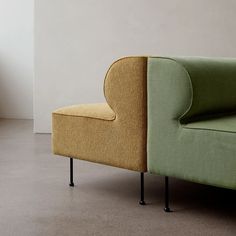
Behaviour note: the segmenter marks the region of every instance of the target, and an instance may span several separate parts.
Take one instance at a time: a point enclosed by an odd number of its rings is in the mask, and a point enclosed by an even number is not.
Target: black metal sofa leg
[[[141,205],[145,205],[146,204],[144,200],[144,174],[142,171],[140,174],[140,191],[141,189],[140,194],[140,198],[141,196],[139,203]]]
[[[73,176],[73,158],[70,158],[70,181],[69,186],[74,187]]]
[[[139,203],[140,205],[144,205],[146,204],[144,200],[144,174],[142,171],[140,174],[140,199]],[[70,158],[70,181],[69,186],[74,187],[73,174],[73,158]]]
[[[167,212],[171,212],[171,211],[169,207],[169,180],[168,176],[165,176],[165,204],[164,211]]]

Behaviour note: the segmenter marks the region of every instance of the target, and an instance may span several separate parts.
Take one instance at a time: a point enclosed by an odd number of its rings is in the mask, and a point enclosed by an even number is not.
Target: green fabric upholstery
[[[171,176],[205,184],[228,188],[232,189],[236,189],[236,60],[232,59],[183,58],[166,58],[150,57],[148,60],[148,73],[147,80],[148,86],[148,140],[147,144],[148,164],[148,168],[149,172],[158,174]]]
[[[175,58],[176,62],[181,64],[185,69],[187,74],[190,80],[190,84],[192,92],[192,98],[191,106],[181,119],[181,123],[186,123],[192,120],[205,119],[205,116],[209,116],[223,114],[227,113],[236,112],[236,85],[235,81],[236,71],[236,59],[225,59],[189,58]]]
[[[199,129],[203,129],[220,131],[231,132],[235,132],[236,134],[236,115],[230,115],[228,116],[214,117],[214,118],[203,120],[198,121],[189,123],[184,125],[185,128]]]

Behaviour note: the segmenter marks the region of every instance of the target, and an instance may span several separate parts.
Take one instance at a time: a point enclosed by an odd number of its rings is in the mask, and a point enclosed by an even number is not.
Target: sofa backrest
[[[130,128],[134,127],[139,128],[145,128],[146,133],[147,99],[147,57],[126,57],[118,60],[112,64],[107,73],[104,83],[104,94],[108,104],[116,114],[116,119],[123,121],[128,124]]]
[[[157,89],[159,94],[169,100],[165,102],[173,113],[171,118],[178,119],[182,123],[187,123],[202,119],[206,119],[213,116],[218,116],[236,113],[236,59],[216,58],[202,58],[180,57],[176,58],[150,58],[148,63],[149,69],[152,73],[151,78],[151,83],[157,83]]]
[[[181,118],[181,122],[185,123],[214,116],[227,115],[227,114],[236,113],[236,59],[216,58],[175,58],[176,61],[182,65],[185,69],[187,73],[191,83],[192,91],[192,100],[191,105],[184,115]]]

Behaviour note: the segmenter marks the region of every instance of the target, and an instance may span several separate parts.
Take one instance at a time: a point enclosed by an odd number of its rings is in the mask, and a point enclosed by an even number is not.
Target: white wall
[[[36,0],[35,15],[36,19],[35,42],[35,75],[35,132],[50,132],[51,111],[58,107],[72,104],[104,101],[102,89],[104,76],[107,69],[114,59],[127,55],[183,55],[206,56],[236,56],[236,29],[235,25],[236,19],[236,0],[128,0],[122,0],[116,1],[104,0]]]
[[[33,0],[0,0],[0,118],[33,118]]]

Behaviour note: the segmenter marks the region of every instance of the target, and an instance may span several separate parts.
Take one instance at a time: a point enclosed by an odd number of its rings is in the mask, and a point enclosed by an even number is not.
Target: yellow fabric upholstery
[[[108,71],[104,83],[104,93],[108,104],[99,104],[77,105],[58,109],[52,113],[52,138],[53,150],[55,154],[109,165],[137,171],[145,172],[147,168],[146,157],[146,140],[147,130],[146,117],[147,105],[146,98],[147,58],[143,57],[130,57],[120,59],[113,64]]]
[[[115,114],[108,104],[104,103],[99,103],[95,104],[88,104],[74,105],[61,108],[58,109],[54,111],[54,114],[58,114],[68,116],[75,116],[91,118],[97,119],[108,120],[114,120],[115,118]]]

